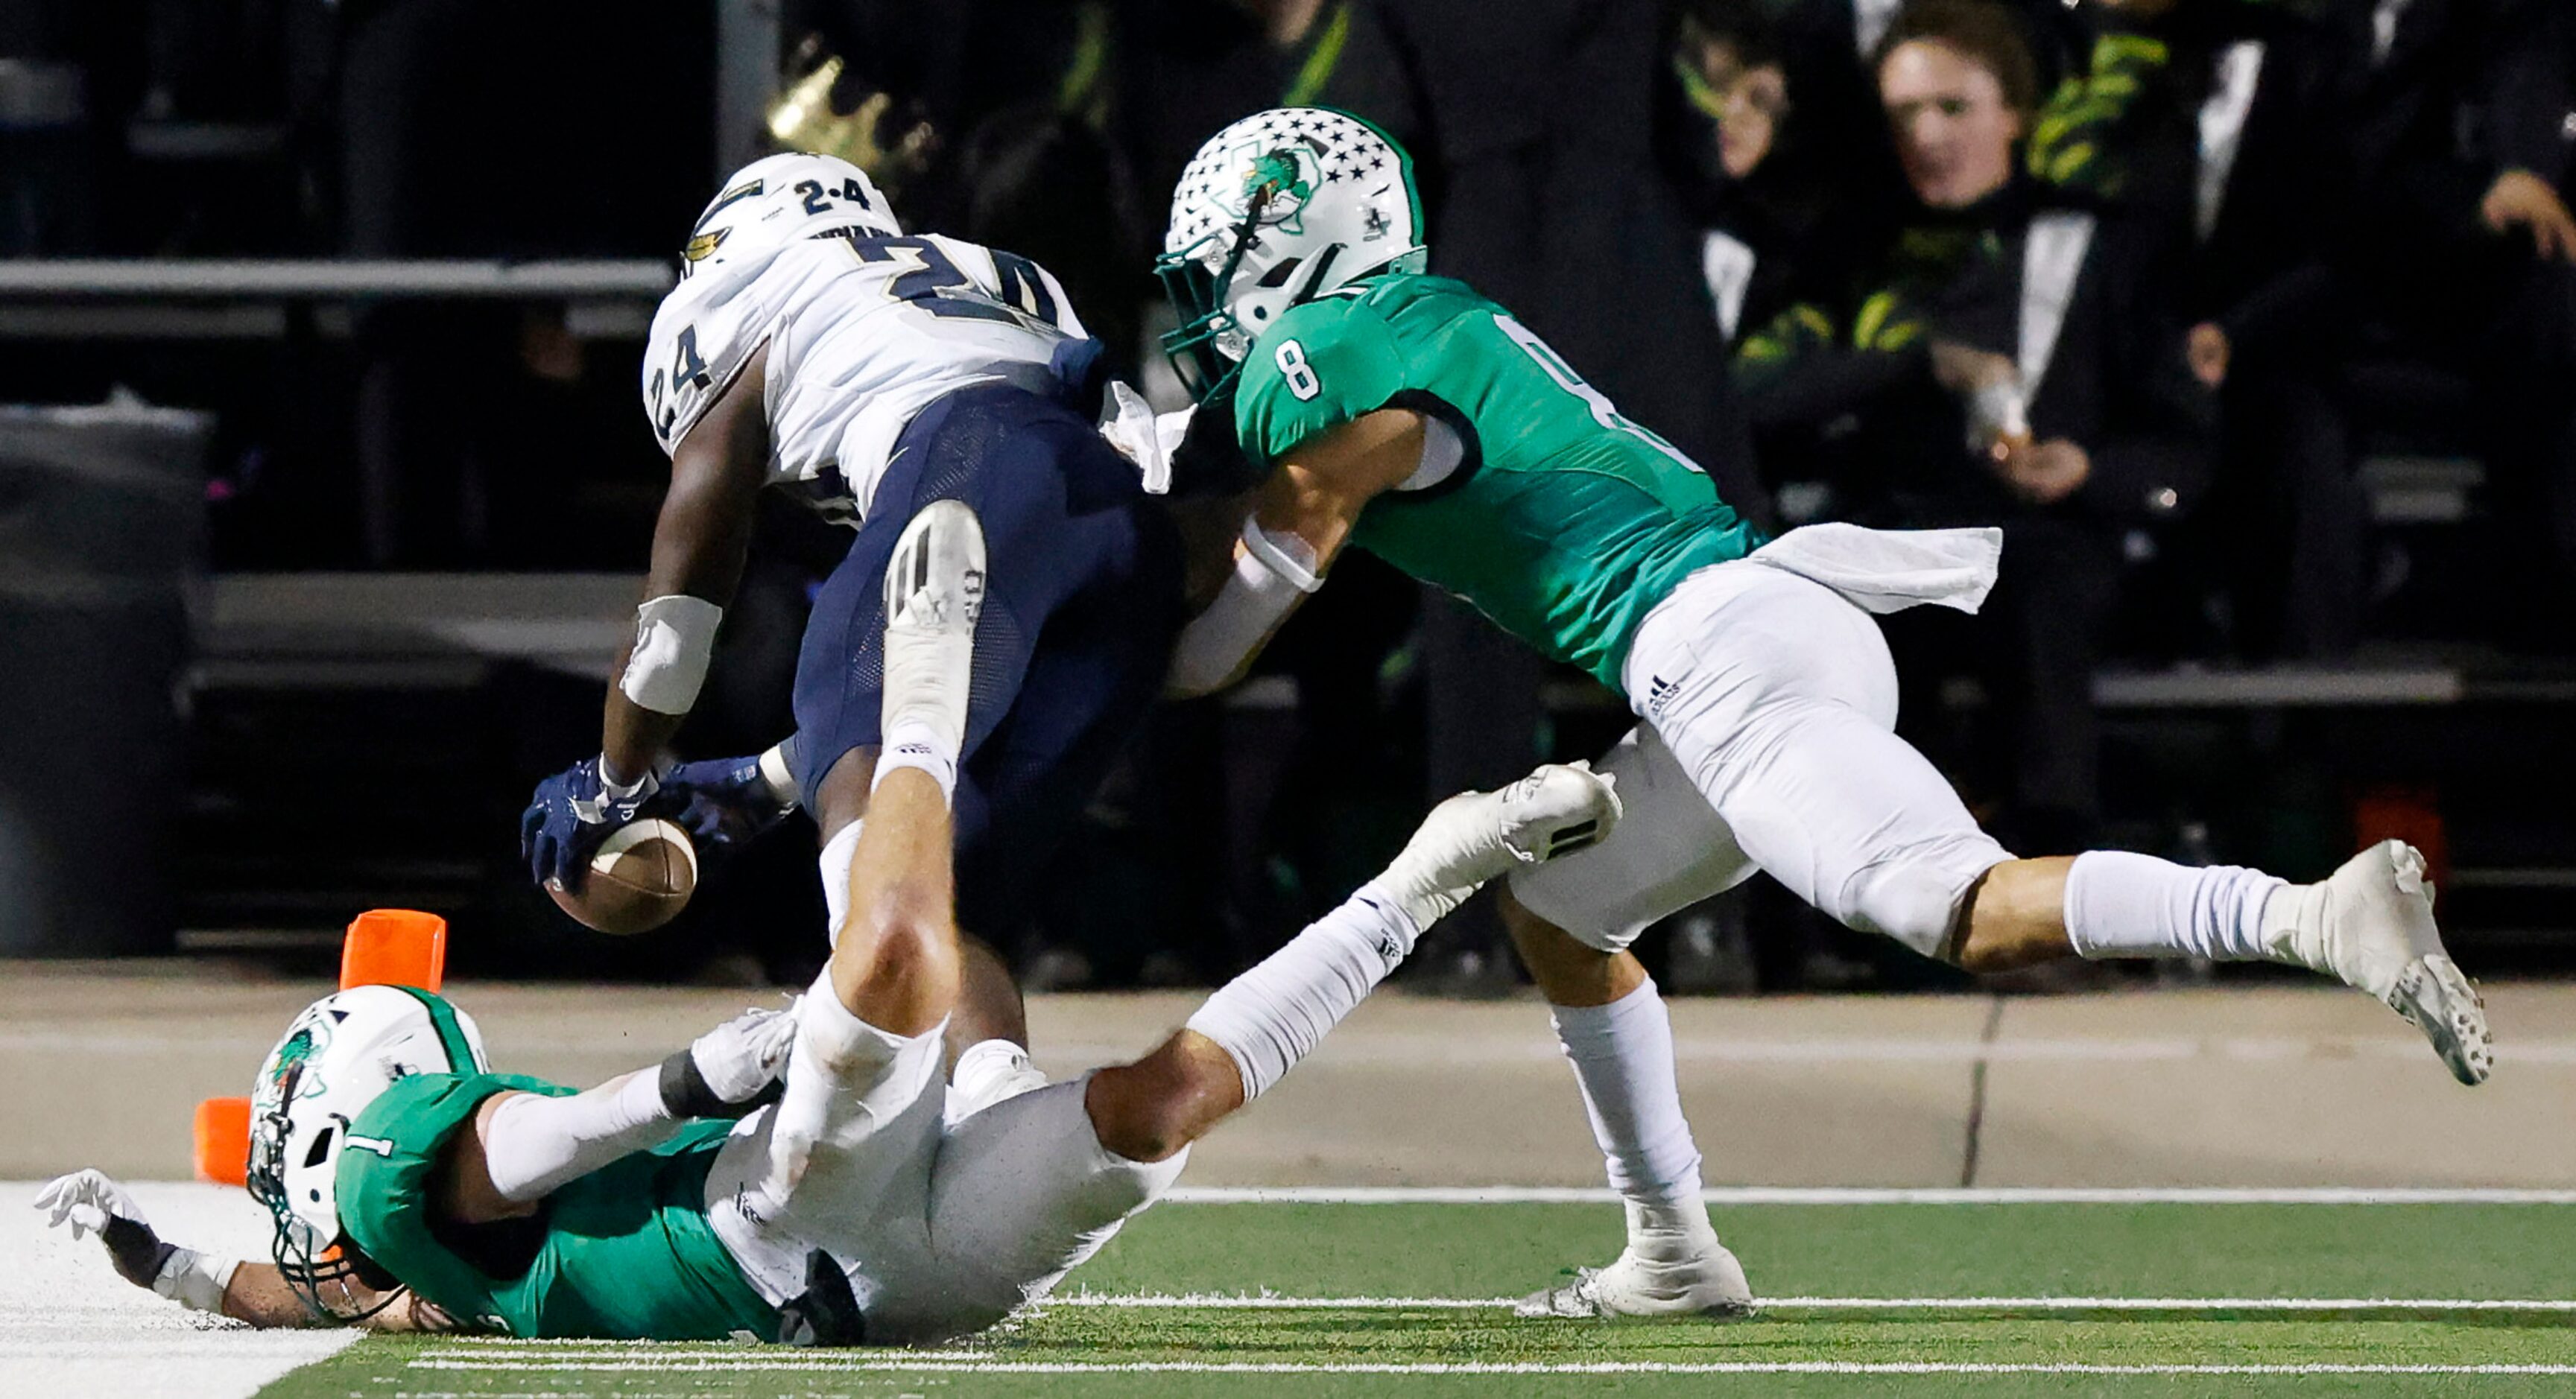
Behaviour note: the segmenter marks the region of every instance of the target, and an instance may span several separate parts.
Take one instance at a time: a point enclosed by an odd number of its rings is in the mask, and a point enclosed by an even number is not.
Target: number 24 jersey
[[[1055,277],[1023,257],[936,235],[874,236],[853,233],[783,244],[767,256],[691,275],[665,297],[654,318],[640,378],[644,405],[664,452],[672,453],[763,344],[768,345],[764,395],[770,442],[768,479],[840,524],[859,523],[904,426],[929,403],[961,388],[1008,382],[1048,395],[1057,391],[1051,364],[1059,346],[1087,335]]]

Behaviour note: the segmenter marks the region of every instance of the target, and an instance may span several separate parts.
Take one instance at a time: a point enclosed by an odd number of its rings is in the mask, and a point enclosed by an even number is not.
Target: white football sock
[[[774,1127],[777,1134],[823,1140],[826,1124],[836,1121],[866,1127],[848,1108],[853,1100],[880,1124],[905,1109],[944,1068],[946,1018],[921,1035],[907,1036],[864,1022],[840,1000],[827,965],[796,1004],[797,1030]]]
[[[1276,952],[1214,993],[1185,1024],[1225,1049],[1238,1067],[1247,1102],[1278,1081],[1410,953],[1420,931],[1396,901],[1370,884]]]
[[[2278,959],[2264,935],[2264,908],[2287,882],[2259,870],[2230,866],[2191,867],[2136,853],[2097,850],[2078,856],[2070,868],[2063,902],[2068,943],[2085,958],[2149,958],[2194,956],[2231,961]]]
[[[953,805],[958,763],[958,741],[954,735],[931,723],[898,719],[888,725],[872,781],[872,793],[893,771],[909,768],[924,772],[936,782],[944,799]]]
[[[1680,1105],[1670,1016],[1651,977],[1628,995],[1601,1007],[1551,1006],[1554,1022],[1564,1053],[1572,1064],[1599,1147],[1605,1158],[1609,1182],[1627,1200],[1632,1246],[1660,1238],[1675,1245],[1692,1246],[1715,1238],[1701,1195],[1701,1158]]]

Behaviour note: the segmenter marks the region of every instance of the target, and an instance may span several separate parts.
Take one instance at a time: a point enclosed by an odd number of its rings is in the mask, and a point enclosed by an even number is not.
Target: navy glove
[[[522,818],[522,852],[536,881],[577,893],[593,855],[609,834],[647,814],[658,814],[668,803],[659,801],[659,779],[649,773],[629,791],[611,789],[601,775],[601,758],[593,756],[541,782]]]
[[[702,846],[728,847],[754,838],[778,824],[796,805],[780,799],[763,772],[761,754],[740,757],[699,761],[679,765],[664,775],[661,791],[672,804],[686,803],[678,819]]]

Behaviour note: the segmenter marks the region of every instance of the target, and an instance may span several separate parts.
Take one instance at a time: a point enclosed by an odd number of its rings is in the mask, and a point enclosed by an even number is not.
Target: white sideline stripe
[[[1712,1206],[1913,1204],[1918,1205],[2105,1204],[2404,1205],[2576,1205],[2576,1189],[2355,1187],[2010,1187],[1974,1188],[1774,1187],[1752,1186],[1706,1188],[1702,1197]],[[1168,1204],[1616,1204],[1620,1197],[1610,1188],[1494,1185],[1478,1187],[1418,1186],[1321,1186],[1175,1187],[1162,1198]]]
[[[1758,1311],[1874,1311],[2247,1312],[2318,1313],[2333,1312],[2433,1312],[2576,1313],[2576,1299],[2303,1298],[1983,1296],[1902,1298],[1791,1296],[1756,1299]],[[1491,1310],[1512,1308],[1515,1298],[1226,1296],[1211,1294],[1124,1295],[1079,1293],[1046,1298],[1039,1306],[1156,1310]]]
[[[407,1369],[530,1373],[659,1371],[666,1372],[922,1372],[1056,1375],[1178,1373],[1191,1374],[1468,1375],[1773,1375],[2358,1376],[2576,1376],[2576,1364],[2499,1363],[2487,1364],[2095,1364],[2068,1362],[1621,1362],[1225,1362],[1169,1361],[1115,1362],[1004,1361],[970,1356],[835,1356],[751,1353],[735,1358],[686,1359],[641,1357],[613,1360],[547,1360],[514,1357],[490,1359],[437,1351],[407,1361]]]

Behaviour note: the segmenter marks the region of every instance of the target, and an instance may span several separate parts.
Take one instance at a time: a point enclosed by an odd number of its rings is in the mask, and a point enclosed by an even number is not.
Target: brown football
[[[616,830],[600,846],[578,893],[549,884],[549,894],[566,913],[587,927],[603,933],[622,936],[642,933],[666,924],[685,907],[694,890],[697,876],[697,858],[686,830],[667,820],[647,819]]]

